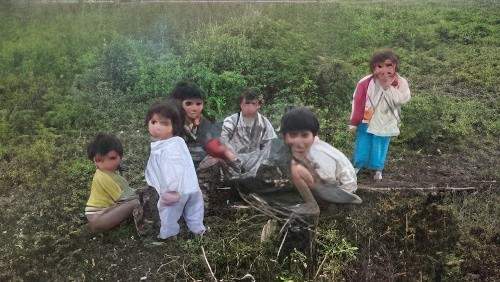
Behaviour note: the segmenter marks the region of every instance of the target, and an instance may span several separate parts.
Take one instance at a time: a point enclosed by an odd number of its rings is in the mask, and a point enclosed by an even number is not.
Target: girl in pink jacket
[[[351,132],[356,132],[356,139],[353,160],[353,164],[357,172],[364,168],[370,169],[375,171],[374,180],[381,180],[384,166],[388,150],[391,137],[399,135],[400,113],[401,105],[407,103],[410,99],[410,93],[408,82],[397,73],[399,62],[397,55],[391,49],[386,49],[375,52],[370,61],[371,74],[361,79],[358,83],[355,91],[353,95],[352,110],[349,128]]]

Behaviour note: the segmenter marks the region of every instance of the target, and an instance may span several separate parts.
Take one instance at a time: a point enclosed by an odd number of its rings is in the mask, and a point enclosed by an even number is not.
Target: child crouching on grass
[[[204,203],[193,161],[185,141],[178,135],[182,133],[182,123],[179,111],[173,104],[165,103],[156,103],[149,109],[145,121],[152,139],[150,155],[145,172],[146,183],[156,189],[160,197],[157,205],[161,223],[159,238],[165,239],[176,236],[180,230],[178,222],[182,215],[190,231],[196,234],[204,234],[205,228],[203,223],[204,213]]]
[[[361,199],[357,195],[353,194],[357,189],[357,181],[354,169],[347,157],[341,152],[332,146],[318,138],[319,122],[315,115],[308,108],[300,107],[291,110],[284,115],[281,122],[281,130],[285,142],[289,147],[292,154],[291,168],[292,182],[301,195],[305,203],[301,212],[314,213],[319,213],[319,208],[314,196],[330,202],[341,203],[361,203]],[[343,191],[326,191],[323,189],[339,189]]]
[[[382,178],[382,173],[385,163],[391,137],[399,135],[400,114],[401,106],[410,100],[410,93],[408,82],[397,73],[399,62],[397,55],[391,49],[386,49],[377,52],[373,55],[370,62],[371,74],[365,77],[359,81],[353,96],[352,110],[349,128],[350,132],[356,132],[356,137],[353,160],[354,166],[357,172],[364,168],[370,169],[375,171],[374,180],[380,181]]]
[[[85,213],[88,220],[88,226],[91,232],[97,232],[110,230],[132,215],[134,209],[139,210],[139,202],[134,190],[130,188],[126,180],[117,173],[123,154],[123,148],[119,139],[114,135],[99,133],[92,142],[88,145],[87,150],[88,158],[95,163],[96,169],[91,186],[91,192],[85,209]]]
[[[266,117],[262,115],[259,111],[263,103],[262,97],[253,89],[248,88],[239,96],[240,111],[224,119],[221,135],[221,141],[232,149],[236,154],[241,163],[241,174],[237,177],[254,177],[262,163],[269,157],[272,139],[277,138],[274,128]]]

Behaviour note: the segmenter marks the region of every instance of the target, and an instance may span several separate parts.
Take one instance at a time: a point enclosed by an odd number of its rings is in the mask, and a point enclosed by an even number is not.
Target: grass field
[[[84,156],[85,144],[99,131],[107,131],[118,135],[125,145],[126,178],[136,188],[144,186],[143,168],[148,154],[148,136],[142,122],[149,104],[166,96],[177,81],[188,78],[199,84],[207,93],[206,114],[218,120],[235,110],[235,99],[244,87],[259,87],[266,99],[263,111],[277,127],[285,105],[310,105],[321,119],[321,137],[350,156],[354,137],[345,130],[355,83],[368,72],[368,60],[374,49],[392,47],[401,57],[400,73],[410,81],[412,100],[403,109],[402,134],[392,142],[384,181],[374,184],[366,173],[360,176],[359,186],[377,188],[476,187],[477,192],[391,193],[359,191],[365,203],[359,207],[331,206],[322,213],[318,235],[317,280],[390,281],[397,280],[496,281],[500,280],[499,263],[499,143],[500,5],[495,1],[342,1],[284,4],[229,3],[111,4],[14,4],[14,0],[0,2],[0,208],[0,280],[212,280],[202,256],[202,247],[217,279],[234,280],[250,274],[258,281],[304,281],[304,254],[292,252],[287,258],[276,259],[280,240],[260,244],[260,228],[267,218],[251,210],[236,210],[223,206],[205,219],[210,231],[202,241],[185,238],[170,242],[157,242],[152,238],[138,238],[130,223],[106,234],[91,235],[85,230],[83,212],[94,167]]]

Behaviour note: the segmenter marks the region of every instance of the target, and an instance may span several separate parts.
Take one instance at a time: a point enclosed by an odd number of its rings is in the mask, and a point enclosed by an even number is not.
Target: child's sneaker
[[[176,241],[178,236],[176,235],[171,236],[166,238],[161,238],[158,234],[157,239],[157,241],[161,242]]]
[[[373,179],[377,181],[381,181],[382,179],[382,171],[376,171],[374,175]]]

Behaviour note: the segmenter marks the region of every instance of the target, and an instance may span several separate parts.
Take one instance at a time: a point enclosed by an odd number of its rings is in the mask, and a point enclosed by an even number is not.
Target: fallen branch
[[[326,253],[322,261],[319,266],[317,271],[313,279],[313,280],[317,280],[316,279],[322,268],[324,263],[326,260],[329,254],[330,253]]]
[[[279,257],[279,255],[286,239],[288,234],[288,229],[286,229],[286,231],[283,237],[283,239],[278,250],[276,258],[277,260]]]
[[[211,275],[214,280],[214,281],[218,281],[214,274],[210,265],[206,256],[206,254],[203,246],[201,246],[201,248],[204,260],[209,270]]]
[[[254,215],[248,218],[240,219],[242,220],[238,219],[236,223],[240,224],[241,223],[252,221],[255,219],[260,217],[265,218],[266,216],[262,214],[256,214],[258,215]],[[250,208],[249,206],[248,208]]]
[[[243,276],[244,277],[238,278],[232,278],[232,280],[246,280],[250,279],[250,281],[254,282],[257,280],[250,274],[248,273]]]
[[[288,215],[288,214],[280,211],[277,209],[270,206],[269,204],[261,202],[261,200],[254,195],[253,194],[247,195],[241,192],[239,192],[240,195],[242,199],[254,209],[259,211],[264,214],[277,220],[287,220],[285,219]],[[285,218],[281,218],[279,215],[283,216]]]
[[[251,208],[250,206],[240,205],[234,205],[230,206],[230,208],[235,209],[247,209]]]
[[[280,236],[281,235],[283,231],[289,222],[290,220],[290,218],[288,219],[287,220],[283,225],[279,232]]]
[[[253,193],[247,195],[241,192],[239,192],[241,198],[254,209],[270,217],[279,221],[286,221],[292,218],[300,222],[306,226],[311,225],[303,217],[302,215],[295,212],[291,210],[291,207],[281,206],[277,205],[273,206],[268,203],[263,199],[257,195]]]
[[[189,276],[189,279],[190,277],[192,281],[198,281],[192,277],[187,271],[185,267],[185,265],[184,260],[182,266],[182,267],[185,274],[185,275]]]
[[[358,186],[358,191],[382,192],[397,191],[421,191],[425,192],[442,191],[474,191],[482,188],[474,187],[380,187],[380,188],[364,186]]]
[[[176,262],[176,260],[171,260],[170,262],[161,264],[159,268],[157,269],[156,273],[158,274],[161,269],[166,266],[174,262]]]

